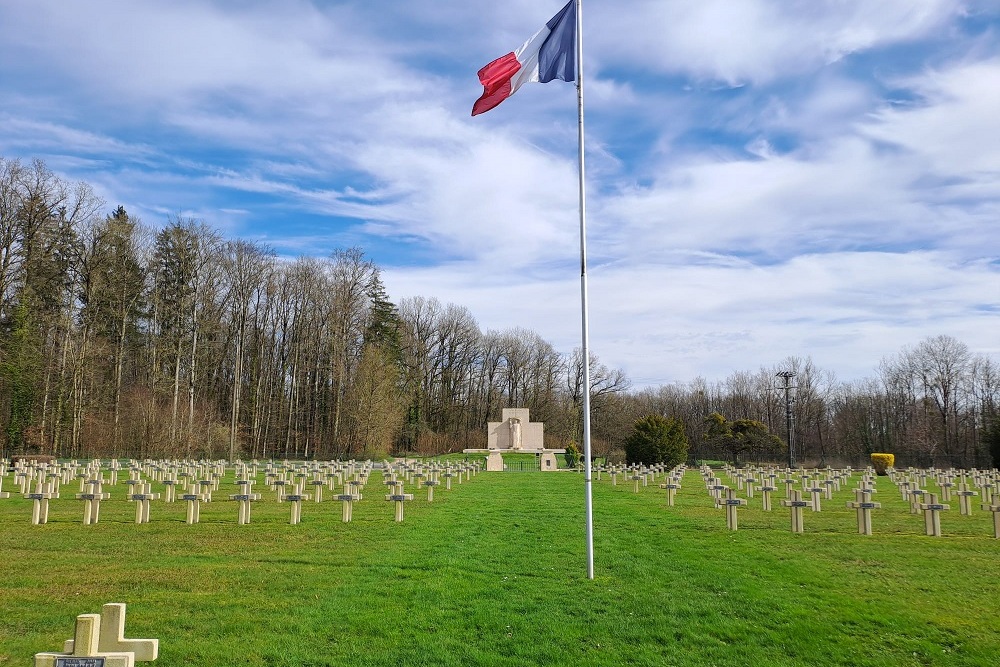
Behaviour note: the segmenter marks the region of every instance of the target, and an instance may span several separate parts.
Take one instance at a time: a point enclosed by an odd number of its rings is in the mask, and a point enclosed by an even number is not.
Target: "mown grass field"
[[[135,526],[133,505],[122,500],[124,487],[113,488],[98,525],[82,526],[82,503],[67,494],[52,503],[49,525],[30,526],[30,502],[15,496],[0,503],[0,665],[30,666],[34,652],[57,650],[72,634],[75,615],[98,612],[104,602],[128,604],[127,636],[160,639],[160,667],[250,665],[416,666],[421,665],[579,665],[802,666],[1000,665],[1000,541],[993,540],[990,514],[958,515],[957,501],[941,520],[945,538],[925,537],[922,516],[912,515],[887,479],[879,479],[873,537],[857,535],[854,512],[843,507],[854,496],[845,488],[818,513],[805,513],[805,534],[790,533],[788,509],[761,512],[759,497],[740,513],[740,531],[728,532],[723,511],[714,508],[697,472],[689,471],[674,508],[666,507],[663,491],[651,485],[634,494],[630,483],[612,487],[607,477],[594,485],[596,580],[585,578],[582,476],[574,473],[483,473],[448,492],[439,486],[430,505],[421,490],[406,508],[405,523],[395,524],[378,475],[373,475],[350,524],[340,522],[340,503],[305,504],[301,525],[288,526],[288,506],[268,498],[254,505],[252,524],[236,525],[236,504],[226,500],[203,505],[200,525],[184,524],[184,503],[153,502],[151,524]],[[217,498],[236,491],[227,479]]]

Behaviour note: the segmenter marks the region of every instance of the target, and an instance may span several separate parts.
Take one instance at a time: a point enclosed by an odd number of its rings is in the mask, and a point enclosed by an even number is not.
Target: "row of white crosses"
[[[617,486],[619,476],[633,482],[633,493],[640,493],[640,487],[646,487],[651,483],[655,483],[660,476],[665,475],[670,471],[666,465],[626,465],[608,464],[595,466],[594,470],[597,475],[597,481],[602,481],[605,474],[610,478],[612,486]]]
[[[228,467],[225,461],[130,461],[124,466],[117,459],[105,464],[98,459],[83,465],[73,461],[63,464],[21,464],[14,470],[19,484],[25,491],[32,481],[36,481],[36,488],[24,496],[34,501],[33,523],[46,523],[48,516],[48,500],[59,497],[59,484],[79,479],[81,491],[74,496],[84,502],[84,525],[99,522],[101,503],[112,496],[104,489],[119,480],[130,488],[126,498],[136,503],[136,523],[149,523],[151,501],[163,498],[168,504],[179,500],[187,503],[186,522],[191,525],[200,522],[201,503],[211,502]],[[362,500],[362,491],[373,468],[373,462],[337,461],[298,463],[266,463],[238,461],[230,465],[235,474],[238,493],[228,495],[230,500],[238,503],[238,524],[250,524],[251,503],[262,499],[263,493],[255,493],[253,487],[260,473],[264,474],[265,484],[275,495],[276,501],[290,503],[290,524],[301,523],[302,503],[313,498],[318,503],[322,501],[324,487],[334,492],[339,483],[344,490],[332,498],[342,503],[344,523],[353,519],[353,503]],[[412,499],[412,494],[404,494],[399,476],[426,488],[428,502],[433,502],[434,488],[443,482],[449,491],[455,479],[460,485],[464,476],[470,478],[481,468],[479,463],[465,463],[454,466],[427,465],[405,461],[398,468],[386,463],[385,471],[392,487],[392,495],[405,497],[397,503],[396,520],[402,520],[401,502]],[[150,480],[164,485],[165,493],[152,493]]]
[[[940,513],[949,510],[950,506],[939,501],[937,495],[919,487],[926,487],[932,479],[942,490],[942,496],[950,497],[952,493],[959,499],[961,515],[971,515],[972,498],[982,492],[984,502],[981,509],[993,512],[994,537],[1000,540],[1000,475],[995,471],[942,471],[933,469],[898,471],[890,469],[888,473],[899,489],[903,499],[909,500],[912,514],[923,513],[926,535],[941,536]],[[851,478],[852,469],[837,471],[828,468],[824,471],[784,471],[786,498],[781,504],[791,510],[791,529],[795,532],[803,532],[803,510],[808,507],[813,511],[821,511],[821,496],[830,500],[833,491],[840,489],[841,483]],[[874,470],[869,467],[855,492],[855,500],[847,503],[847,507],[856,510],[859,534],[872,535],[871,510],[882,508],[881,504],[872,500],[874,489]],[[748,496],[752,499],[754,478],[760,478],[765,510],[771,509],[767,491],[777,490],[774,486],[767,486],[760,470],[748,472],[726,466],[725,470],[740,485],[744,485]],[[710,477],[715,473],[706,467],[703,471],[707,484],[715,486],[714,492],[717,504],[723,504],[720,493],[728,488]],[[773,480],[779,477],[776,471],[766,473],[766,478]],[[970,490],[969,478],[981,491]],[[811,494],[809,500],[803,499],[803,493]],[[795,488],[797,482],[802,484],[802,489]],[[731,500],[730,505],[734,507],[739,505]],[[727,516],[727,524],[734,524]]]
[[[926,534],[930,536],[941,536],[940,513],[952,509],[948,503],[954,495],[958,499],[960,515],[972,515],[973,498],[982,495],[981,509],[993,513],[994,537],[1000,540],[1000,473],[996,470],[939,470],[935,468],[898,470],[889,468],[887,473],[891,481],[897,486],[902,498],[910,503],[911,514],[924,513]],[[927,490],[933,483],[940,489],[940,502],[937,495]]]
[[[723,471],[738,485],[736,490],[721,482],[710,467],[702,466],[701,472],[707,488],[717,507],[726,507],[727,528],[734,531],[738,528],[737,509],[747,505],[747,500],[736,497],[736,491],[741,490],[752,500],[755,490],[760,491],[763,511],[772,511],[771,494],[779,490],[777,483],[784,483],[785,497],[779,504],[790,509],[790,531],[798,533],[804,532],[804,509],[821,512],[823,499],[832,500],[832,495],[851,479],[852,469],[799,470],[764,468],[736,468],[724,465]],[[855,492],[856,500],[847,506],[858,510],[859,533],[871,534],[870,511],[880,505],[871,503],[872,483],[866,475]],[[803,499],[803,493],[809,493],[809,499]]]
[[[479,463],[464,463],[454,467],[449,463],[443,467],[435,463],[428,465],[417,462],[411,462],[405,460],[397,465],[386,464],[383,481],[389,492],[385,496],[385,501],[394,503],[394,521],[403,522],[403,507],[405,502],[414,500],[416,495],[405,493],[404,484],[408,483],[426,487],[427,491],[427,502],[434,502],[434,487],[441,485],[441,479],[445,480],[445,490],[450,491],[452,487],[452,480],[457,479],[458,484],[462,484],[463,474],[468,480],[480,470]]]

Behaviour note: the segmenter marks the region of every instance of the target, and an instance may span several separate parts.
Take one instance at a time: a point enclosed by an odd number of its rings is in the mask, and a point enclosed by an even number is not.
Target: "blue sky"
[[[873,375],[881,358],[932,335],[947,334],[1000,361],[1000,2],[988,0],[584,0],[592,350],[606,363],[625,369],[638,386],[710,378],[808,356],[843,381]],[[485,329],[532,328],[566,353],[579,344],[579,297],[575,93],[572,84],[527,85],[490,113],[471,119],[479,67],[519,46],[561,8],[565,0],[313,0],[131,0],[4,0],[0,5],[0,156],[41,159],[64,178],[88,181],[105,200],[157,226],[177,215],[197,217],[231,237],[265,240],[282,256],[323,255],[338,247],[360,246],[382,266],[392,299],[421,295],[467,306]]]

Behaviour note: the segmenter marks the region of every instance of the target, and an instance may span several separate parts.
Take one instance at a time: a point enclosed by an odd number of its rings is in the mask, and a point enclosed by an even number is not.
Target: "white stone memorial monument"
[[[546,449],[544,445],[544,424],[540,422],[530,422],[529,408],[503,408],[501,416],[501,421],[487,423],[487,449],[465,449],[464,453],[487,453],[487,471],[504,471],[503,455],[513,453],[535,454],[539,457],[540,469],[544,471],[553,471],[557,469],[556,454],[566,451],[558,449]]]

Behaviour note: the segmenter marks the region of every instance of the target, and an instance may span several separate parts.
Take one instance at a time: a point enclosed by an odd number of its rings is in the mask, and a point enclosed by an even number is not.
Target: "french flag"
[[[547,24],[517,50],[495,60],[479,70],[478,75],[485,91],[473,106],[472,116],[491,110],[513,94],[526,82],[536,82],[545,83],[557,79],[569,82],[576,80],[576,0],[570,0]]]

